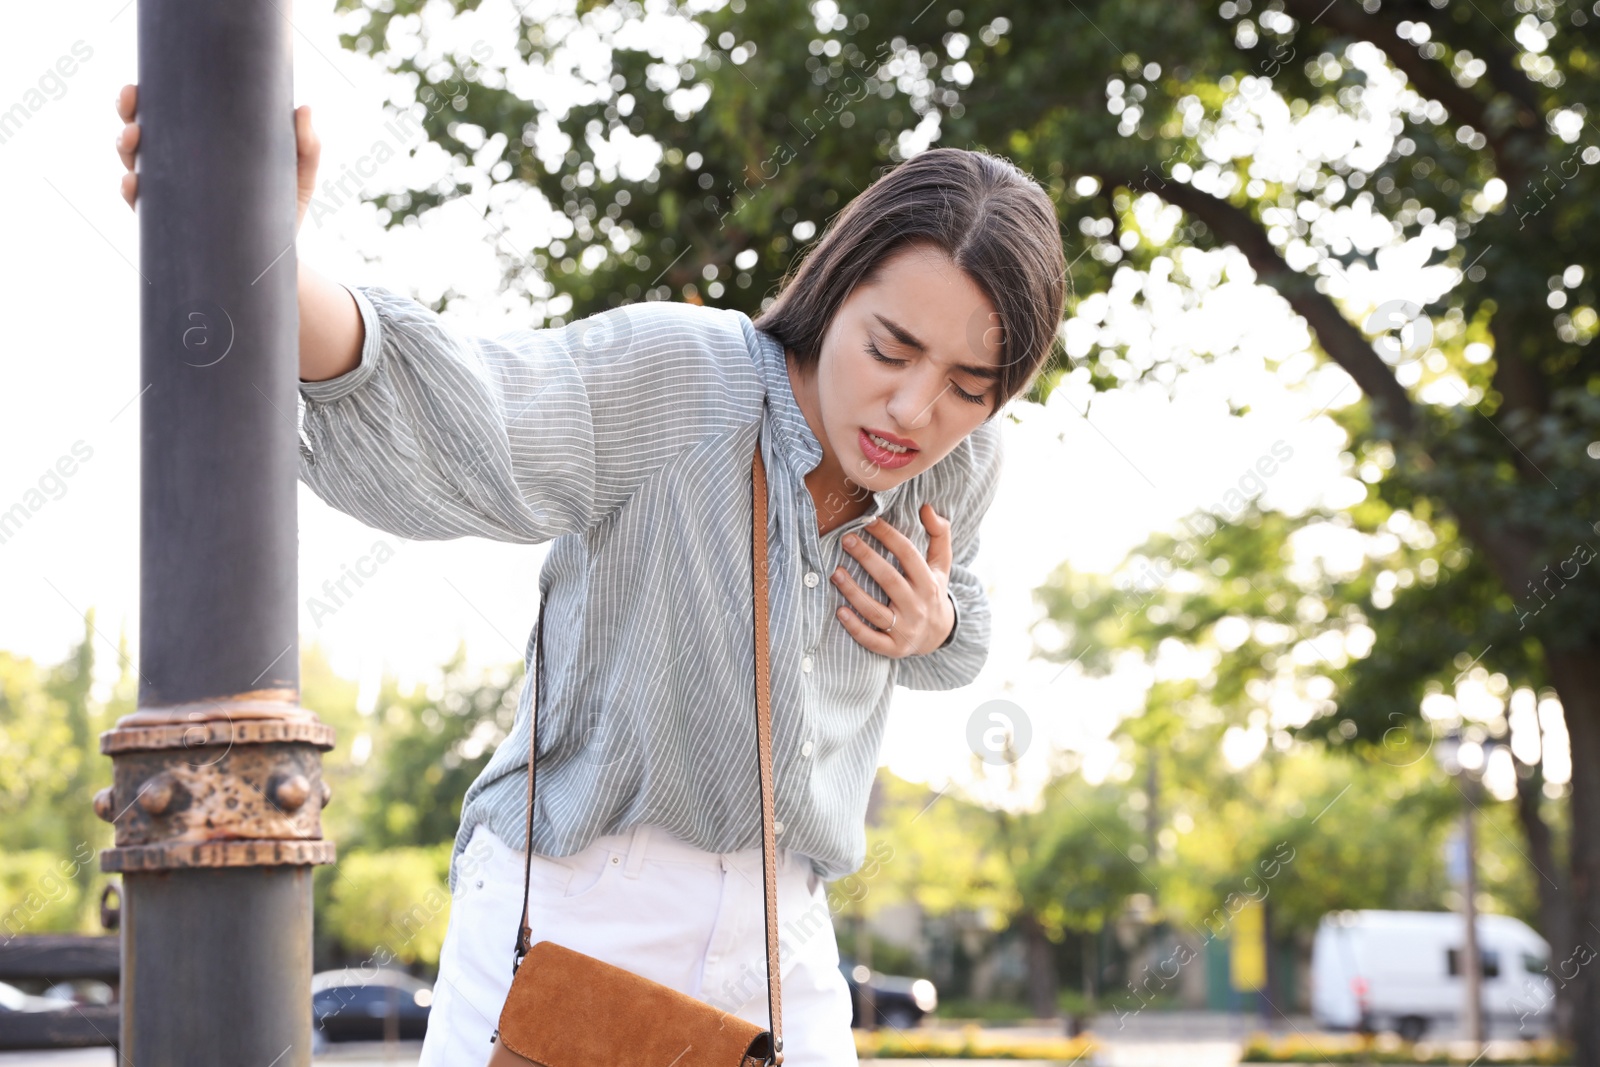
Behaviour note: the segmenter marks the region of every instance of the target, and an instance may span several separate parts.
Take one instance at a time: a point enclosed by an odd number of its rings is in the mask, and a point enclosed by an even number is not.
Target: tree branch
[[[1529,411],[1540,414],[1547,412],[1549,401],[1547,384],[1526,357],[1523,350],[1524,336],[1519,325],[1507,314],[1495,314],[1490,323],[1490,330],[1494,339],[1495,369],[1492,380],[1493,387],[1500,393],[1503,411]],[[1524,464],[1531,467],[1524,458]]]
[[[1288,266],[1253,216],[1226,200],[1204,193],[1185,183],[1167,180],[1147,167],[1144,175],[1135,178],[1114,174],[1097,174],[1106,189],[1115,186],[1148,190],[1206,224],[1221,242],[1233,245],[1243,252],[1258,277],[1278,291],[1311,326],[1327,355],[1350,375],[1375,405],[1375,421],[1389,424],[1387,432],[1404,439],[1415,435],[1416,415],[1409,395],[1361,332],[1347,320],[1330,298],[1316,290],[1312,278]]]
[[[1310,326],[1327,356],[1353,377],[1374,407],[1373,429],[1377,435],[1413,446],[1421,463],[1433,466],[1411,398],[1360,331],[1347,320],[1329,296],[1316,290],[1311,277],[1289,267],[1255,219],[1236,205],[1180,182],[1167,180],[1147,167],[1141,178],[1102,172],[1095,175],[1107,190],[1114,186],[1151,192],[1205,223],[1219,241],[1239,248],[1261,281],[1273,287]],[[1538,541],[1513,527],[1516,520],[1490,521],[1458,495],[1441,490],[1441,495],[1469,539],[1485,550],[1487,562],[1508,589],[1522,589],[1533,573]]]

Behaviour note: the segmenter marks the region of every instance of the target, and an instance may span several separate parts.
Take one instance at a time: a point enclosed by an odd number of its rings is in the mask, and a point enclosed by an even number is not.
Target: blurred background
[[[1220,3],[753,0],[687,3],[320,1],[282,9],[295,28],[296,103],[310,104],[325,154],[297,255],[332,277],[409,294],[475,333],[560,325],[620,303],[663,298],[757,311],[831,217],[885,168],[935,144],[987,149],[1033,174],[1057,205],[1069,267],[1068,313],[1050,370],[1002,414],[1008,466],[977,557],[994,605],[993,647],[978,681],[956,692],[897,691],[868,816],[868,864],[828,889],[865,1055],[995,1037],[1036,1044],[1040,1059],[1175,1062],[1333,1054],[1367,1030],[1427,1041],[1473,1037],[1462,953],[1466,914],[1477,914],[1483,1037],[1576,1039],[1576,1063],[1600,1057],[1600,985],[1588,967],[1600,929],[1600,607],[1595,574],[1600,408],[1594,278],[1596,5],[1537,0],[1224,0]],[[0,89],[10,343],[0,457],[0,945],[40,935],[104,935],[110,898],[94,855],[112,841],[90,802],[112,773],[97,736],[134,707],[138,650],[138,218],[117,195],[115,91],[138,78],[132,0],[13,8]],[[510,727],[545,546],[406,542],[334,512],[300,488],[301,701],[339,732],[323,763],[335,797],[323,821],[339,862],[315,868],[317,994],[372,983],[369,1007],[318,1009],[325,1041],[384,1039],[414,1055],[448,917],[447,866],[463,793]],[[0,1045],[9,1015],[109,1006],[116,981],[7,971],[0,952]]]

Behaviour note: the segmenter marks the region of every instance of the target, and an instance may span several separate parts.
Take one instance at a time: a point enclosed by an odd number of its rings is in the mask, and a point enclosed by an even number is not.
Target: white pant
[[[566,857],[533,856],[528,915],[532,943],[550,940],[685,993],[763,1027],[769,1027],[761,848],[725,853],[703,851],[654,826],[641,825],[625,833],[598,837],[584,850]],[[419,1067],[481,1067],[490,1056],[490,1040],[513,978],[512,965],[527,853],[509,846],[481,823],[456,861],[457,880]],[[850,1027],[851,997],[841,970],[825,885],[810,871],[809,860],[780,846],[777,851],[777,887],[780,940],[781,1004],[785,1067],[852,1067],[858,1063]]]

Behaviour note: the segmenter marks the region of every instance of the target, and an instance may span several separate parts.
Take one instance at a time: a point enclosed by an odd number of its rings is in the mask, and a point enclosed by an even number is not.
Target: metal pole
[[[319,753],[333,746],[333,730],[299,705],[296,593],[297,368],[298,314],[294,249],[295,149],[292,113],[292,29],[284,8],[270,0],[141,0],[138,6],[141,274],[141,601],[139,706],[100,738],[113,763],[113,785],[94,798],[96,812],[115,825],[115,846],[101,853],[101,870],[123,872],[121,1045],[124,1063],[308,1065],[311,1021],[312,864],[333,862],[334,844],[321,838],[320,811],[328,799]]]
[[[1463,791],[1464,803],[1462,812],[1465,856],[1465,874],[1463,886],[1464,946],[1462,967],[1465,980],[1465,1020],[1468,1039],[1481,1048],[1484,1038],[1481,997],[1481,981],[1482,969],[1476,929],[1476,841],[1471,792],[1476,784],[1470,776],[1463,776],[1465,780]]]

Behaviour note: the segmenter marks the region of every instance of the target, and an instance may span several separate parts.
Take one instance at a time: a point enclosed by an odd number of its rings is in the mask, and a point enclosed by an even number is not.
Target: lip
[[[913,461],[918,454],[916,450],[898,453],[885,450],[872,441],[867,429],[863,428],[858,431],[858,446],[866,458],[881,469],[890,470],[902,467]]]
[[[916,450],[920,449],[915,441],[910,439],[901,437],[874,427],[864,427],[865,430],[882,438],[893,444]]]

